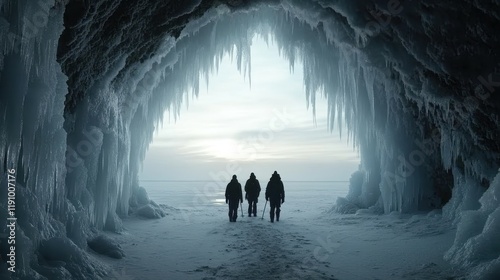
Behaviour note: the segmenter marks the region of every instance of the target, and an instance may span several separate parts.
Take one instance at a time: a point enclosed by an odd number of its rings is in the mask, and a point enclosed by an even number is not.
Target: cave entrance
[[[266,42],[263,37],[255,35],[252,39],[251,54],[251,75],[246,76],[237,71],[234,57],[227,53],[218,67],[218,71],[207,77],[210,81],[206,88],[202,87],[196,98],[185,99],[183,109],[175,111],[168,110],[163,117],[164,121],[156,126],[155,135],[145,158],[140,176],[141,185],[145,187],[153,200],[177,207],[188,207],[193,203],[224,205],[224,188],[235,173],[243,187],[251,172],[255,173],[263,189],[261,199],[268,181],[274,170],[278,171],[286,185],[298,193],[306,180],[315,185],[316,190],[323,191],[333,187],[329,207],[336,196],[346,196],[349,177],[359,167],[359,156],[347,134],[341,135],[341,128],[329,132],[330,112],[327,98],[320,94],[306,95],[303,80],[303,65],[297,62],[291,70],[290,62],[281,56],[274,42]]]

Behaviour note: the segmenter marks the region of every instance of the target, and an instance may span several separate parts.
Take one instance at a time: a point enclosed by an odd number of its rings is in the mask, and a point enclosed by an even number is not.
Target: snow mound
[[[130,203],[130,211],[136,214],[141,217],[149,219],[158,219],[163,217],[167,215],[166,211],[164,206],[161,206],[154,202],[153,200],[149,199],[149,195],[144,187],[138,187],[131,198]]]
[[[375,205],[365,209],[361,209],[357,210],[355,214],[358,215],[380,215],[384,214],[383,209],[383,208],[376,205]]]
[[[39,260],[40,265],[34,268],[37,272],[51,280],[59,280],[76,279],[80,280],[91,279],[100,279],[105,275],[109,269],[90,257],[86,252],[74,244],[70,239],[61,237],[55,237],[50,239],[42,241],[39,250],[40,259]]]
[[[334,207],[335,212],[342,214],[354,214],[359,210],[359,206],[345,198],[341,197],[338,197],[336,201],[336,203]]]
[[[144,205],[149,203],[150,201],[149,196],[145,188],[143,187],[139,187],[135,192],[134,199],[135,197],[135,203],[138,205]]]
[[[113,258],[120,259],[124,257],[125,255],[120,245],[113,239],[107,236],[103,235],[99,235],[94,238],[88,241],[88,245],[91,249],[100,254],[106,255]]]
[[[142,217],[150,219],[158,219],[164,217],[166,214],[163,209],[159,206],[151,204],[147,204],[138,208],[136,211],[136,214]]]

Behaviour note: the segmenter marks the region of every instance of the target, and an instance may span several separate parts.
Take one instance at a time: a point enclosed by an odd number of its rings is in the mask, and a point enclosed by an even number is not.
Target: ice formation
[[[274,41],[293,69],[295,60],[302,60],[307,99],[313,107],[316,94],[323,94],[328,98],[331,130],[344,121],[348,126],[347,134],[361,153],[361,179],[346,199],[362,208],[370,208],[387,213],[392,211],[409,212],[439,208],[459,228],[455,243],[446,256],[450,262],[476,278],[497,276],[500,269],[500,249],[494,237],[499,234],[498,169],[500,165],[498,71],[500,41],[494,26],[500,21],[500,4],[496,1],[401,1],[395,0],[331,1],[325,0],[237,1],[120,1],[0,0],[0,170],[16,169],[16,194],[17,240],[16,277],[23,279],[68,279],[99,279],[106,271],[84,253],[88,240],[95,235],[94,229],[120,230],[120,217],[128,215],[131,199],[138,189],[138,171],[156,127],[167,109],[177,115],[179,106],[204,83],[208,84],[208,74],[216,71],[225,52],[235,56],[239,70],[251,80],[251,41],[255,34]],[[3,224],[7,217],[7,176],[1,175],[0,217]]]

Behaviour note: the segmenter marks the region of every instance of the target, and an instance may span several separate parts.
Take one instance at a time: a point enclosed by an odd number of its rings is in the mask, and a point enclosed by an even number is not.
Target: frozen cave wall
[[[444,207],[444,216],[459,227],[455,243],[445,257],[477,278],[498,273],[500,248],[490,245],[486,256],[480,254],[490,239],[500,232],[499,177],[494,181],[500,165],[498,72],[500,40],[493,26],[500,21],[500,5],[495,1],[338,1],[315,0],[249,1],[112,1],[0,0],[0,136],[0,170],[16,169],[17,184],[18,250],[17,277],[27,279],[42,278],[63,279],[69,275],[75,279],[100,278],[106,271],[85,254],[88,238],[98,229],[120,231],[120,218],[128,214],[130,200],[138,186],[138,170],[165,109],[178,114],[178,109],[191,93],[195,95],[203,82],[208,83],[208,73],[215,72],[224,53],[234,53],[240,70],[251,79],[251,40],[255,34],[274,41],[293,69],[295,60],[303,61],[307,102],[313,105],[317,93],[328,97],[331,129],[345,121],[348,127],[347,135],[359,149],[362,159],[357,186],[346,198],[357,206],[387,213],[393,211],[410,212]],[[0,205],[2,224],[6,219],[7,190],[2,187]],[[63,267],[51,267],[48,262],[61,260],[68,254],[75,257]],[[62,244],[60,250],[51,251],[53,244]],[[8,179],[2,176],[3,187]]]

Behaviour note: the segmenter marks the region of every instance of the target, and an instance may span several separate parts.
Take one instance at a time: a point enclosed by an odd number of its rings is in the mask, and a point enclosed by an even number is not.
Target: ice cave
[[[142,203],[148,204],[153,214],[162,215],[162,209],[150,200],[139,185],[138,173],[154,134],[155,126],[160,122],[165,111],[177,112],[187,96],[197,95],[200,87],[210,83],[208,75],[217,71],[221,58],[231,52],[237,59],[238,70],[251,79],[251,40],[255,33],[274,41],[292,68],[299,60],[303,67],[307,100],[313,104],[317,94],[325,95],[328,101],[329,127],[334,130],[344,123],[360,154],[361,165],[352,178],[348,195],[330,203],[343,215],[358,215],[369,212],[380,217],[399,214],[430,213],[455,232],[441,258],[451,266],[455,279],[500,279],[500,117],[500,34],[500,2],[496,0],[422,1],[396,0],[224,0],[162,1],[0,0],[0,160],[1,279],[110,279],[109,267],[88,251],[90,247],[120,246],[102,236],[100,232],[122,232],[124,219]],[[253,274],[245,278],[211,272],[215,276],[194,279],[378,279],[334,276],[309,274],[291,269],[288,273]],[[149,279],[124,277],[114,279]]]

